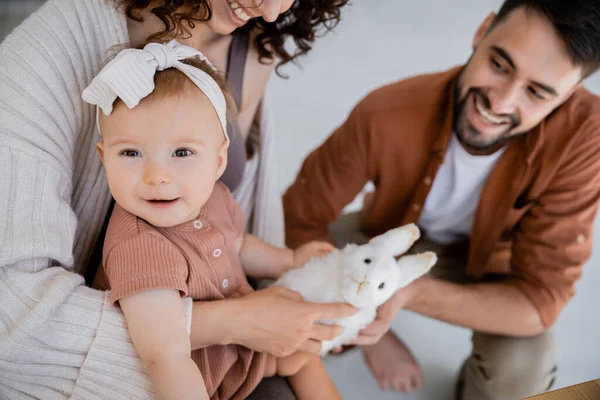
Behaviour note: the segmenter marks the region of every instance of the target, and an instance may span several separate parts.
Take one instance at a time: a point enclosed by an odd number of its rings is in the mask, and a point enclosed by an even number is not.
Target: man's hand
[[[302,351],[317,354],[321,351],[321,341],[333,339],[343,332],[343,328],[339,326],[320,324],[316,321],[345,317],[353,315],[357,312],[356,308],[344,303],[321,304],[304,302],[299,294],[286,288],[275,286],[230,300],[231,309],[221,318],[228,318],[227,329],[232,342],[260,352],[265,352],[278,357],[286,356],[297,351]]]
[[[417,280],[408,286],[399,290],[385,303],[378,308],[377,316],[373,322],[359,333],[359,335],[352,344],[369,346],[377,343],[385,333],[387,333],[393,320],[399,311],[401,309],[412,300],[417,289],[416,288]]]
[[[311,258],[315,257],[319,257],[328,254],[336,248],[333,245],[327,242],[321,241],[315,241],[304,244],[293,251],[293,269],[299,268],[308,262]]]

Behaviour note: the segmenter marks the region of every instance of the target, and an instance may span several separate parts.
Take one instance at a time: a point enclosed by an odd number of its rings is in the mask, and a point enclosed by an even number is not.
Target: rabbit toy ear
[[[406,252],[420,237],[420,229],[414,224],[410,224],[397,228],[393,229],[381,235],[375,237],[368,242],[372,245],[379,251],[385,255],[394,256],[400,255]]]
[[[400,269],[400,278],[398,284],[398,289],[406,286],[429,271],[437,261],[437,257],[435,253],[431,252],[427,252],[419,254],[401,257],[397,263]]]

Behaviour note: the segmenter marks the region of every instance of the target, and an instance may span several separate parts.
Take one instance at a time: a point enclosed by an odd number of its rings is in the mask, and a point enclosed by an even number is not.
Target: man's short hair
[[[535,12],[549,20],[559,35],[564,41],[573,64],[582,67],[584,78],[596,72],[600,67],[600,0],[505,0],[499,11],[492,27],[500,23],[514,10],[524,6],[527,12]]]

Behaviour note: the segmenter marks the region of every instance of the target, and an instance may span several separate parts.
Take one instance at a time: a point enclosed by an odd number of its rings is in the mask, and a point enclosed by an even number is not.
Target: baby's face
[[[147,99],[131,110],[121,103],[117,105],[110,116],[101,115],[100,119],[103,141],[97,145],[106,171],[109,187],[117,203],[126,210],[156,226],[163,227],[173,226],[193,220],[208,199],[216,182],[224,171],[227,160],[227,146],[217,114],[209,101],[202,93],[159,99]]]

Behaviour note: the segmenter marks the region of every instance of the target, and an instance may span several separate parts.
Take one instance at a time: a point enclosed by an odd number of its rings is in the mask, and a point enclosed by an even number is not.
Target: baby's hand
[[[333,245],[327,242],[318,241],[314,241],[305,244],[299,247],[293,251],[293,269],[299,268],[308,262],[311,258],[315,257],[319,257],[328,254],[336,248]]]

